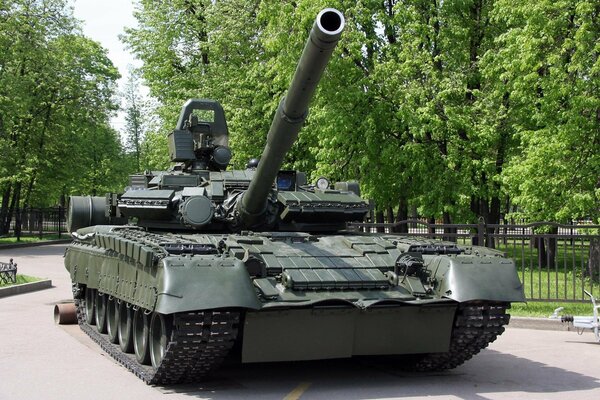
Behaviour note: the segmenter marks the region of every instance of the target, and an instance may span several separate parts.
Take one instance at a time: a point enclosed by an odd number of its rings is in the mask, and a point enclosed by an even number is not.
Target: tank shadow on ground
[[[403,371],[391,359],[376,357],[336,360],[236,365],[224,366],[214,378],[204,383],[155,388],[163,393],[179,393],[196,397],[216,399],[243,398],[281,399],[302,384],[310,384],[302,398],[313,399],[336,399],[336,393],[343,393],[343,398],[352,399],[424,396],[453,396],[472,399],[488,399],[481,393],[556,393],[600,389],[600,379],[492,350],[485,350],[476,358],[456,370],[434,373],[416,373]]]

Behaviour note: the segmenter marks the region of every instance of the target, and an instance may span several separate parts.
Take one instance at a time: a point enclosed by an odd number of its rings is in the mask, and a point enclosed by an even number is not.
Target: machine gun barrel
[[[266,210],[266,202],[275,178],[282,164],[285,155],[289,150],[297,138],[302,125],[308,114],[308,106],[314,94],[317,85],[339,39],[345,24],[344,16],[337,10],[330,8],[325,8],[319,13],[315,21],[305,46],[287,94],[281,101],[268,133],[267,142],[262,154],[258,167],[247,191],[243,196],[239,207],[240,217],[244,225],[251,227],[257,223]]]

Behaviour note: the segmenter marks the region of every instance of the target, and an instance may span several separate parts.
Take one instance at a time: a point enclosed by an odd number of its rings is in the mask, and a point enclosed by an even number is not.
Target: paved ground
[[[63,244],[43,247],[0,250],[0,260],[7,261],[12,256],[19,265],[19,272],[51,279],[55,287],[47,290],[0,299],[0,399],[158,399],[169,400],[197,398],[225,399],[234,398],[275,399],[364,399],[368,398],[435,399],[600,399],[600,347],[590,333],[579,337],[576,333],[520,329],[510,329],[486,350],[464,365],[452,371],[435,374],[406,374],[382,359],[345,360],[236,366],[225,366],[214,380],[201,385],[183,386],[166,389],[147,386],[107,356],[75,326],[56,326],[53,321],[53,304],[70,298],[70,285],[67,273],[62,264]]]

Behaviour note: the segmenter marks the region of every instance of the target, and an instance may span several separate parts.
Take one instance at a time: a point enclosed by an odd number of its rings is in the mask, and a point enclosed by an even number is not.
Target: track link
[[[237,335],[237,328],[239,321],[239,313],[232,311],[203,311],[178,313],[173,315],[173,330],[164,356],[160,364],[156,367],[139,364],[134,355],[121,352],[120,345],[111,343],[106,334],[101,334],[92,326],[86,323],[85,316],[85,300],[74,300],[77,307],[77,317],[80,328],[97,343],[113,358],[148,384],[159,385],[165,385],[198,381],[216,369],[221,363],[233,345]]]
[[[419,371],[436,371],[454,368],[464,363],[485,348],[492,342],[505,330],[504,326],[509,323],[510,315],[505,312],[511,305],[503,303],[482,303],[476,304],[466,303],[458,306],[453,328],[449,351],[442,353],[432,353],[426,355],[413,365],[412,369]]]

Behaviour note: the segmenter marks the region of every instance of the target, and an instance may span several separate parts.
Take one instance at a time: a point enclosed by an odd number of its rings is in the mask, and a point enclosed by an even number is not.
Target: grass
[[[17,241],[17,238],[13,236],[5,237],[0,237],[0,245],[4,244],[27,243],[34,243],[38,242],[51,240],[55,240],[59,239],[58,234],[48,234],[50,235],[45,235],[41,238],[38,236],[21,236],[19,241]],[[67,239],[68,237],[66,233],[63,233],[61,236],[62,239]]]
[[[565,272],[560,270],[556,271],[523,269],[519,271],[519,277],[523,283],[526,297],[531,299],[535,299],[551,301],[554,300],[558,301],[565,299],[575,301],[586,301],[590,299],[584,293],[585,290],[591,293],[596,297],[600,297],[600,282],[591,280],[589,277],[583,277],[581,272],[577,273],[570,271]]]
[[[42,278],[34,277],[25,275],[17,274],[16,277],[16,283],[0,283],[0,287],[6,287],[21,284],[34,282],[42,280]]]
[[[585,303],[572,303],[550,302],[530,302],[526,304],[522,303],[513,303],[509,313],[513,316],[547,318],[553,313],[556,308],[560,307],[564,307],[564,309],[561,313],[561,315],[572,315],[589,316],[593,315],[592,303],[591,302]]]
[[[571,243],[565,239],[557,243],[557,252],[555,262],[551,266],[542,267],[538,266],[537,250],[522,242],[502,244],[499,248],[515,261],[519,276],[524,285],[526,296],[531,299],[552,300],[560,301],[561,299],[587,301],[588,297],[584,295],[584,289],[600,298],[600,283],[597,279],[593,280],[585,274],[587,270],[589,253],[589,243],[579,242]]]

